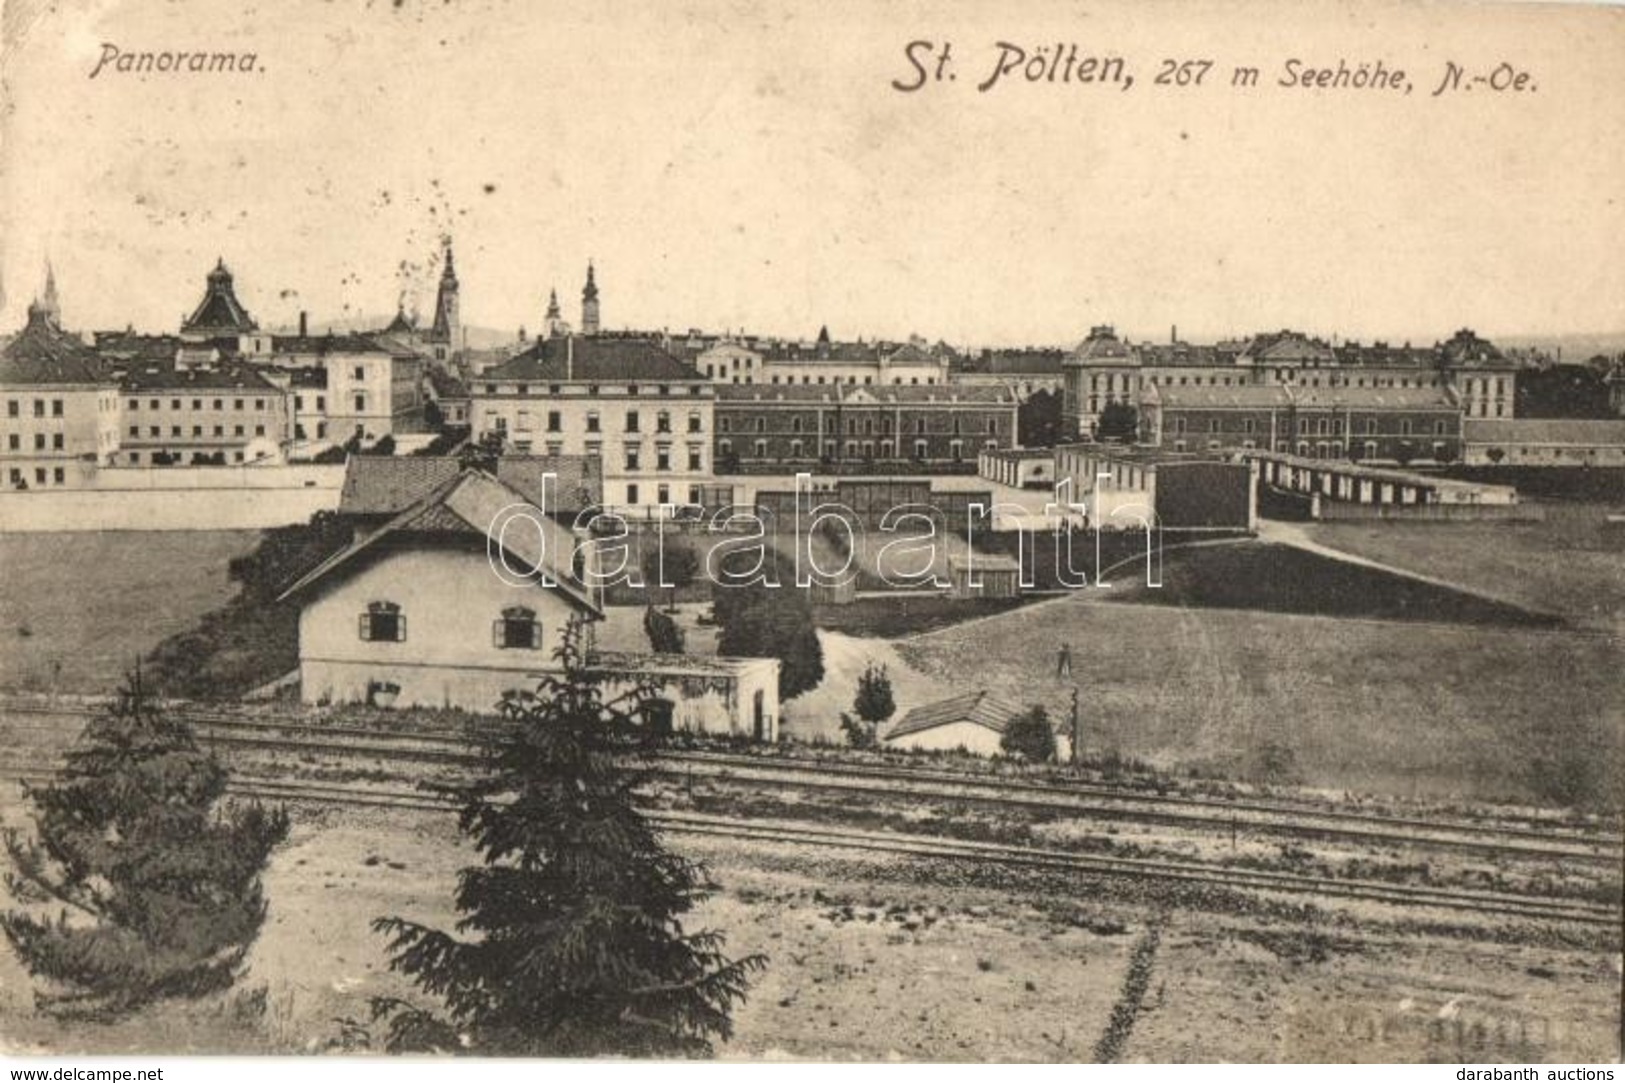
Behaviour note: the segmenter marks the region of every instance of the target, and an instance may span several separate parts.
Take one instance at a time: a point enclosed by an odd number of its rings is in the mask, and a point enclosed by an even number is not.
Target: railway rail
[[[1625,843],[1618,835],[1579,831],[1570,827],[1499,825],[1345,811],[1280,801],[1157,794],[1071,780],[1052,782],[981,778],[927,767],[829,763],[711,751],[669,750],[654,756],[656,769],[667,776],[837,791],[916,796],[1223,832],[1247,832],[1378,845],[1441,848],[1520,858],[1545,858],[1616,866],[1625,860]],[[183,707],[182,712],[207,745],[294,755],[358,756],[406,764],[471,767],[479,761],[465,737],[438,733],[403,734],[315,724],[293,718],[249,718]],[[89,716],[96,706],[0,703],[6,714]]]
[[[746,820],[692,812],[663,811],[646,814],[657,827],[668,833],[718,837],[734,841],[775,843],[914,858],[978,862],[1109,877],[1198,884],[1206,887],[1312,896],[1412,908],[1443,909],[1486,917],[1569,923],[1619,929],[1622,914],[1614,908],[1571,900],[1357,880],[1326,879],[1276,871],[1238,869],[1191,861],[1083,855],[1035,847],[847,828],[780,820]],[[309,802],[322,805],[448,813],[454,806],[450,800],[422,791],[359,789],[349,785],[255,778],[235,778],[230,791],[242,796],[279,801]],[[26,773],[29,780],[42,780],[50,776],[37,771]]]

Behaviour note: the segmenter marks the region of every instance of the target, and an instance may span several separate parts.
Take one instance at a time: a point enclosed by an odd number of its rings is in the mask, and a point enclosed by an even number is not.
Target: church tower
[[[556,289],[552,289],[550,293],[549,303],[545,315],[542,334],[545,339],[554,339],[566,336],[569,332],[569,327],[563,319]]]
[[[47,260],[45,281],[41,305],[44,317],[55,327],[61,328],[61,312],[56,282],[54,276],[54,270],[51,263]]]
[[[462,333],[460,318],[459,283],[455,272],[452,246],[448,240],[446,247],[443,268],[438,288],[433,326],[427,340],[445,348],[435,352],[438,358],[445,359],[446,353],[460,348]]]
[[[600,329],[599,293],[595,281],[594,265],[589,261],[586,282],[582,295],[582,310],[581,331],[582,335],[596,335]]]

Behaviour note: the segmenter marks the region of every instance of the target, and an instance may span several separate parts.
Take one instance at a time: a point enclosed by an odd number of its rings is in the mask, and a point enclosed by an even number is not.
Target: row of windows
[[[1297,434],[1343,435],[1343,419],[1322,417],[1317,419],[1299,418],[1297,425]],[[1378,418],[1364,418],[1359,425],[1359,433],[1365,435],[1376,435],[1380,432]],[[1172,431],[1177,434],[1184,434],[1189,427],[1187,418],[1175,416],[1172,420]],[[1249,435],[1258,431],[1258,423],[1255,419],[1247,418],[1241,421],[1240,431]],[[1210,434],[1226,431],[1221,418],[1208,418],[1207,430]],[[1440,436],[1449,435],[1449,426],[1445,420],[1434,420],[1432,434]],[[1399,435],[1408,436],[1413,434],[1413,422],[1409,419],[1401,419],[1398,424]]]
[[[190,408],[195,411],[204,410],[204,399],[192,398],[190,402]],[[247,399],[237,398],[232,400],[232,409],[238,411],[244,410]],[[264,411],[266,407],[266,399],[256,397],[253,401],[253,410]],[[156,398],[148,400],[148,410],[156,411],[162,408],[162,400]],[[128,411],[139,411],[141,400],[132,398],[127,401]],[[183,399],[176,398],[170,400],[170,408],[177,411],[183,409]],[[212,399],[212,410],[221,410],[225,408],[223,399]]]
[[[671,412],[662,410],[657,413],[654,432],[659,433],[672,433],[673,429]],[[564,431],[563,416],[560,411],[549,411],[546,416],[546,432],[559,433]],[[641,432],[641,416],[638,410],[628,410],[624,419],[626,432]],[[516,415],[515,431],[532,431],[532,414],[526,410],[519,410]],[[588,411],[585,417],[585,432],[594,433],[602,431],[600,414],[596,411]],[[692,433],[703,433],[703,415],[696,411],[688,413],[687,432]],[[498,430],[506,430],[507,418],[498,415],[493,422]]]
[[[493,621],[492,630],[493,646],[502,649],[540,650],[543,645],[542,628],[535,611],[523,606],[504,607],[499,617]],[[407,616],[398,604],[386,601],[376,601],[369,604],[366,611],[358,616],[358,633],[361,640],[369,642],[407,642]]]
[[[862,457],[868,459],[876,457],[877,446],[874,441],[849,441],[844,443],[844,455],[849,458]],[[801,439],[792,439],[789,443],[789,458],[798,459],[806,456],[806,444]],[[929,451],[929,442],[925,440],[915,440],[913,446],[914,459],[926,459]],[[760,459],[768,457],[769,441],[759,438],[753,445],[754,458]],[[963,440],[952,440],[950,444],[950,455],[955,462],[963,461],[964,445]],[[885,439],[878,442],[879,458],[886,459],[893,458],[893,440]],[[834,459],[840,447],[839,441],[824,441],[824,456]],[[718,455],[725,457],[733,453],[732,440],[719,440]],[[987,440],[983,449],[991,451],[998,449],[998,441]]]
[[[48,484],[48,478],[57,485],[65,484],[65,469],[60,467],[54,468],[48,472],[46,468],[41,467],[34,470],[34,484],[41,486]],[[22,470],[18,468],[11,468],[9,472],[9,483],[15,489],[27,488],[27,484]]]
[[[655,504],[668,505],[672,503],[671,487],[667,484],[663,483],[656,486]],[[640,504],[641,489],[638,483],[627,483],[626,488],[626,504]],[[688,490],[688,503],[692,505],[700,505],[702,493],[699,486],[690,486]]]
[[[156,466],[181,465],[186,462],[186,451],[155,449],[150,452],[150,464]],[[226,452],[222,450],[215,452],[192,451],[190,461],[192,465],[221,465],[227,462]],[[128,451],[126,457],[128,462],[134,466],[142,463],[142,451]],[[243,450],[234,450],[231,455],[230,462],[239,463],[246,461]]]
[[[740,428],[742,432],[764,433],[768,431],[766,418],[758,416],[750,419],[749,427]],[[733,431],[733,417],[719,416],[717,420],[718,432],[729,433]],[[873,435],[877,430],[874,418],[864,418],[861,423],[861,432],[865,435]],[[791,419],[790,432],[801,434],[805,429],[805,419],[798,416]],[[952,416],[951,421],[951,430],[954,435],[960,435],[966,428],[960,416]],[[927,417],[914,418],[914,433],[927,434]],[[998,418],[986,419],[985,430],[988,435],[998,435]],[[846,434],[855,435],[859,433],[859,419],[847,418]],[[879,419],[878,431],[883,433],[891,430],[890,417],[883,415]],[[833,425],[826,431],[836,431]]]
[[[56,417],[64,417],[64,401],[60,399],[45,400],[36,398],[32,402],[32,417],[42,418],[47,416],[47,406],[49,406],[49,416]],[[7,414],[9,418],[15,419],[21,416],[22,404],[20,400],[10,399],[7,403]]]
[[[501,385],[494,383],[484,383],[484,393],[489,395],[502,394],[514,394],[523,397],[531,394],[532,385],[521,383],[513,385]],[[610,389],[612,393],[623,393],[629,396],[637,396],[640,392],[640,384],[629,384],[624,386],[624,393],[617,388]],[[661,396],[669,396],[674,393],[670,385],[661,384],[656,387],[657,394]],[[564,393],[562,384],[549,384],[546,392],[551,395],[560,395]],[[590,398],[601,395],[601,385],[587,385],[586,393]],[[704,394],[704,386],[700,384],[689,385],[689,395],[698,396]]]
[[[65,450],[64,435],[60,433],[52,433],[50,437],[50,450]],[[22,450],[20,434],[12,433],[7,436],[7,449],[14,452]],[[33,439],[33,449],[37,451],[47,450],[47,434],[41,433],[35,433]]]
[[[846,384],[853,387],[860,383],[856,375],[848,375],[844,381],[838,376],[830,377],[821,374],[815,378],[809,374],[803,374],[800,381],[802,385]],[[773,374],[768,381],[772,384],[796,385],[797,381],[793,376]],[[731,377],[731,383],[755,384],[755,379],[747,374],[743,380],[736,374]],[[873,376],[866,375],[862,379],[861,384],[872,386],[875,381]],[[920,377],[910,377],[907,381],[908,385],[918,386],[922,383]],[[905,382],[903,377],[897,376],[892,379],[893,386],[902,386]],[[937,384],[936,377],[927,377],[924,382],[929,387]],[[716,377],[711,366],[707,366],[707,375]]]
[[[1303,458],[1340,459],[1344,457],[1344,445],[1342,441],[1320,442],[1312,444],[1306,441],[1299,441],[1294,449],[1290,441],[1277,441],[1275,450],[1281,453],[1294,453]],[[1363,458],[1368,459],[1377,459],[1379,447],[1377,441],[1364,441],[1363,446]],[[1443,454],[1447,445],[1441,442],[1435,442],[1432,449],[1435,458]],[[1174,450],[1179,453],[1188,450],[1186,441],[1179,440],[1174,443]],[[1206,446],[1209,451],[1219,450],[1222,446],[1219,440],[1209,440]],[[1241,446],[1244,450],[1255,450],[1257,445],[1255,440],[1245,440]]]
[[[162,426],[148,426],[148,438],[160,438],[162,434]],[[172,425],[169,434],[172,439],[183,436],[183,426]],[[233,436],[242,437],[247,435],[244,424],[233,425]],[[192,437],[203,437],[205,427],[201,425],[192,425],[191,430]],[[128,428],[128,435],[132,438],[140,438],[141,434],[140,426],[133,425]],[[213,425],[211,434],[216,437],[224,437],[224,425]],[[266,436],[266,428],[262,423],[254,426],[254,436]]]

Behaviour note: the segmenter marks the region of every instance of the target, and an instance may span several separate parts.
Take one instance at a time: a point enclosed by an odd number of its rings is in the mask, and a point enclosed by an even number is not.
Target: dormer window
[[[503,608],[501,618],[493,622],[493,644],[500,649],[520,649],[535,650],[541,648],[541,626],[533,610],[520,606]]]
[[[386,601],[376,601],[368,604],[367,611],[359,616],[359,636],[362,641],[403,642],[406,638],[406,620],[398,604]]]

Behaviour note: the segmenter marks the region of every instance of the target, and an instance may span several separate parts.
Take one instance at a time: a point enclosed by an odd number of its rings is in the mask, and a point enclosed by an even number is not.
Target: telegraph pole
[[[1082,725],[1079,707],[1079,689],[1075,686],[1071,689],[1070,698],[1071,755],[1072,766],[1076,769],[1081,769],[1082,763]]]

